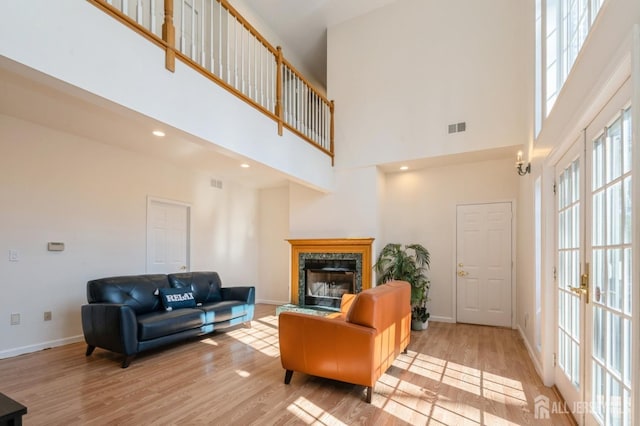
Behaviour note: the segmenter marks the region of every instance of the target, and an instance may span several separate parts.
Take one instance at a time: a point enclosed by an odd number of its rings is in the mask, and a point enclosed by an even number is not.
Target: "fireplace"
[[[292,246],[291,269],[291,303],[305,307],[339,310],[342,295],[346,293],[357,293],[371,286],[371,246],[373,239],[316,239],[314,240],[289,240]]]
[[[354,259],[314,259],[312,258],[304,260],[303,275],[304,280],[298,285],[301,290],[299,300],[303,302],[300,304],[309,307],[325,307],[339,309],[342,295],[348,293],[355,293],[359,291],[356,283],[359,276],[358,265],[362,263],[356,260],[357,255],[353,254]]]

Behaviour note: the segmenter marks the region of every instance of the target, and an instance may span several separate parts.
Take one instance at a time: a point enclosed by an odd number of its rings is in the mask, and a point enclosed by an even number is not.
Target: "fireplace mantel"
[[[326,253],[353,253],[362,255],[362,288],[363,290],[371,287],[372,249],[373,238],[345,238],[343,239],[291,239],[287,240],[291,245],[291,303],[295,304],[299,304],[299,287],[300,265],[299,260],[301,254]]]

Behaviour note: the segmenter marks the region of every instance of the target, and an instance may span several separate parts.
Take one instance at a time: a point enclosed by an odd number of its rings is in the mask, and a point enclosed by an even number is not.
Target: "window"
[[[536,32],[536,75],[541,74],[540,78],[536,77],[536,99],[540,99],[539,104],[536,108],[536,135],[540,130],[542,118],[547,116],[553,107],[592,26],[604,0],[536,0],[535,28]]]

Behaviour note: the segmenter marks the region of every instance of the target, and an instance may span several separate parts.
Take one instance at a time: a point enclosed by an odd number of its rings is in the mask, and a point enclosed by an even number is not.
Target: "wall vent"
[[[210,182],[211,187],[219,189],[223,189],[223,184],[222,180],[214,179],[212,178]]]
[[[449,134],[466,131],[466,122],[458,122],[460,123],[449,124],[448,127],[448,132]]]

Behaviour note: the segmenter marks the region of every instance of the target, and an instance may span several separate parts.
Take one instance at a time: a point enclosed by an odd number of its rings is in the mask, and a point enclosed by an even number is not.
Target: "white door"
[[[512,281],[511,277],[512,263],[512,203],[486,203],[488,204],[459,205],[457,209],[457,322],[497,326],[511,327],[512,323]]]
[[[171,273],[189,270],[189,250],[190,206],[163,200],[149,199],[147,215],[147,273]]]
[[[582,142],[576,143],[556,166],[557,207],[556,354],[555,383],[578,424],[623,425],[639,424],[633,418],[632,389],[636,386],[632,363],[633,349],[637,344],[632,338],[633,309],[632,272],[633,225],[632,212],[632,153],[631,110],[628,106],[620,109],[605,108],[601,114],[606,114],[606,121],[600,116],[593,120],[595,124],[585,130]]]

